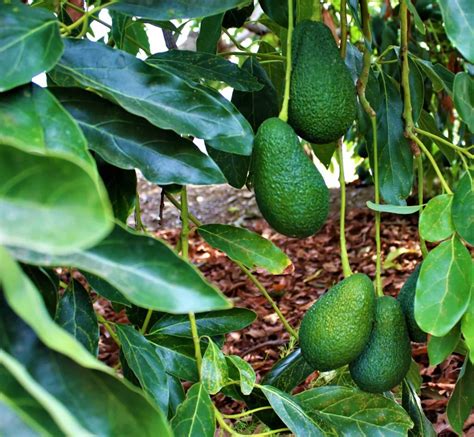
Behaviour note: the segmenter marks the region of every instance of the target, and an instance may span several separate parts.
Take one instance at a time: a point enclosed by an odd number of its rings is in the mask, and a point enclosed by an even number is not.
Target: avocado
[[[427,342],[427,335],[418,325],[415,319],[414,312],[414,305],[416,286],[421,266],[420,262],[416,267],[403,286],[398,296],[398,300],[404,314],[410,339],[415,342]]]
[[[292,42],[292,69],[290,87],[289,116],[289,123],[299,136],[312,143],[321,144],[332,142],[343,136],[355,119],[357,110],[356,89],[350,73],[341,57],[330,29],[322,23],[305,20],[295,26]]]
[[[329,192],[321,175],[315,166],[306,155],[293,129],[286,122],[274,117],[268,119],[261,124],[255,137],[252,159],[252,170],[254,187],[257,204],[263,216],[275,230],[287,236],[302,238],[313,234],[319,230],[327,218],[329,206]]]
[[[375,294],[372,282],[368,276],[363,274],[354,274],[335,285],[314,304],[307,312],[303,318],[299,332],[299,340],[304,359],[320,371],[325,371],[338,368],[351,362],[361,353],[369,340],[374,320],[375,306]]]
[[[402,381],[409,369],[411,362],[411,346],[403,313],[399,303],[396,299],[390,296],[383,296],[376,299],[375,324],[368,343],[362,353],[349,366],[351,375],[355,383],[364,391],[375,393],[380,393],[392,389]]]

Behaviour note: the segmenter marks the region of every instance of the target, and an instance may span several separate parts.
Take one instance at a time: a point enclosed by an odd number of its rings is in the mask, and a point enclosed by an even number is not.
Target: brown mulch
[[[285,237],[272,231],[263,219],[252,217],[243,224],[271,240],[287,254],[293,263],[282,275],[271,275],[257,269],[256,275],[272,296],[291,325],[297,328],[304,314],[314,301],[332,285],[342,279],[341,266],[339,255],[339,222],[334,214],[319,233],[307,239],[299,240]],[[257,320],[248,328],[227,335],[224,352],[241,356],[253,366],[259,379],[267,372],[278,359],[289,338],[282,325],[265,299],[234,263],[223,254],[208,245],[193,231],[190,236],[190,257],[207,279],[214,283],[239,307],[249,308],[258,314]],[[416,216],[399,216],[384,214],[382,225],[382,249],[384,261],[394,256],[389,265],[385,265],[383,280],[385,293],[396,296],[401,287],[421,257],[418,241]],[[423,381],[421,396],[423,408],[430,421],[434,424],[437,434],[443,436],[454,435],[450,428],[445,414],[447,402],[452,391],[462,364],[462,356],[454,355],[438,366],[429,367],[425,344],[413,344],[413,356],[419,365]],[[353,207],[348,213],[346,228],[347,245],[352,270],[366,274],[373,278],[375,274],[375,247],[373,214],[366,208]],[[100,358],[110,365],[116,365],[118,360],[118,350],[106,331],[101,330]],[[116,315],[107,301],[99,298],[95,308],[108,319],[124,324],[127,320],[122,311]],[[242,405],[228,398],[219,395],[216,400],[220,409],[225,413],[235,413],[241,411]],[[179,233],[179,228],[156,230],[156,235],[172,244],[176,243]],[[474,413],[466,423],[465,434],[474,436]],[[314,375],[306,379],[308,384]]]

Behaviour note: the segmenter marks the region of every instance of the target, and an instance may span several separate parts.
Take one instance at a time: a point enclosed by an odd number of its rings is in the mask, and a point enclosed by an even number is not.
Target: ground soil
[[[288,238],[273,231],[261,217],[255,203],[253,193],[247,190],[235,190],[228,186],[190,187],[188,193],[190,211],[205,223],[225,223],[243,226],[261,234],[272,241],[288,255],[293,264],[281,275],[273,275],[257,270],[256,274],[276,301],[290,324],[297,328],[304,313],[322,293],[342,278],[339,251],[338,190],[332,190],[331,214],[323,229],[314,236],[303,240]],[[279,357],[286,346],[289,338],[282,325],[265,299],[239,269],[222,253],[209,246],[193,231],[190,237],[190,255],[192,260],[209,280],[218,286],[237,306],[251,309],[258,314],[257,320],[245,330],[228,334],[224,352],[237,355],[250,362],[260,379]],[[417,217],[384,214],[382,224],[382,248],[384,263],[383,283],[385,293],[396,296],[401,287],[421,258],[417,232]],[[439,366],[428,366],[426,344],[413,344],[413,355],[420,368],[423,381],[421,396],[423,408],[440,436],[454,435],[448,425],[445,412],[448,399],[459,373],[463,358],[455,353]],[[354,185],[348,188],[348,206],[346,231],[349,259],[353,270],[374,277],[375,269],[374,217],[365,202],[373,197],[373,188]],[[142,181],[139,188],[143,222],[148,230],[172,244],[176,243],[179,233],[179,216],[175,208],[166,200],[160,213],[161,189]],[[118,357],[116,346],[103,330],[101,340],[100,357],[109,364],[116,364]],[[228,398],[218,397],[216,400],[220,409],[226,413],[240,412],[242,405]],[[100,300],[100,310],[107,318],[120,322],[127,321],[123,313],[116,314],[108,304]],[[466,424],[465,435],[474,436],[474,413]],[[309,385],[317,376],[316,372],[308,378],[304,385]]]

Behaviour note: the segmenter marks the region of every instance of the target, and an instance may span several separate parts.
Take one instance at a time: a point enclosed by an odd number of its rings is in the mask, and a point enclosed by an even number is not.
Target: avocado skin
[[[343,136],[355,119],[357,110],[356,89],[349,71],[341,57],[330,29],[322,23],[305,20],[297,25],[294,32],[292,42],[292,70],[290,88],[289,115],[289,121],[299,136],[312,143],[321,144],[332,142]]]
[[[368,343],[359,357],[349,365],[349,369],[354,382],[364,391],[375,393],[380,393],[390,390],[402,381],[409,369],[411,362],[411,347],[404,316],[399,303],[396,299],[390,296],[377,297],[376,303],[375,320],[374,327]]]
[[[260,126],[255,137],[252,159],[252,168],[254,188],[257,204],[263,216],[276,231],[290,237],[304,238],[313,234],[319,230],[327,218],[329,206],[329,192],[320,173],[304,152],[296,134],[288,124],[277,118],[269,118]]]
[[[427,335],[418,325],[415,319],[414,312],[414,304],[416,288],[416,285],[421,267],[421,262],[411,274],[403,286],[398,296],[398,300],[404,314],[410,339],[415,342],[427,342]]]
[[[314,304],[307,312],[303,318],[299,332],[299,341],[305,360],[314,366],[318,371],[324,371],[336,369],[353,361],[363,350],[369,340],[373,325],[375,312],[375,294],[372,282],[368,276],[363,274],[354,274],[335,285]]]

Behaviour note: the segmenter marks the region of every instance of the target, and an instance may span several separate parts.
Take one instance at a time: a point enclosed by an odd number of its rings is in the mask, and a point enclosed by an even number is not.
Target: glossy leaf
[[[131,302],[145,308],[179,314],[229,308],[231,304],[215,287],[206,282],[197,269],[182,259],[162,241],[116,226],[113,232],[105,239],[91,249],[62,256],[54,256],[19,248],[10,249],[16,258],[31,264],[51,266],[69,265],[87,271],[107,281]]]
[[[419,231],[421,236],[426,240],[432,242],[440,241],[449,238],[454,232],[454,228],[451,216],[451,211],[453,199],[452,195],[443,194],[435,197],[430,200],[421,214],[419,224]]]
[[[310,144],[311,148],[312,148],[313,152],[321,163],[328,169],[331,163],[332,159],[337,147],[337,142],[333,143],[319,144]]]
[[[198,372],[194,352],[194,345],[192,340],[183,338],[168,336],[163,337],[147,336],[148,340],[152,342],[155,346],[156,353],[159,355],[167,373],[183,380],[195,382],[199,380]]]
[[[466,173],[459,181],[454,194],[452,209],[452,219],[455,228],[459,235],[470,244],[474,246],[474,184],[469,174]]]
[[[467,125],[470,131],[474,133],[474,79],[467,73],[462,72],[457,74],[454,81],[454,104],[460,116]],[[474,30],[472,35],[474,38]],[[474,12],[473,14],[473,20],[474,18]]]
[[[0,340],[0,347],[10,354],[24,366],[25,377],[29,379],[26,386],[23,379],[17,379],[27,390],[31,382],[42,388],[48,398],[34,396],[46,408],[53,402],[62,408],[55,417],[52,410],[48,410],[59,424],[58,417],[62,420],[73,419],[82,429],[70,427],[65,429],[65,434],[80,435],[90,434],[111,437],[123,433],[123,429],[131,429],[140,435],[147,436],[159,435],[165,437],[172,436],[162,413],[146,400],[141,393],[130,384],[111,375],[82,367],[70,359],[47,348],[39,341],[31,330],[16,317],[4,308],[2,312],[2,320],[6,316],[8,320],[7,329]],[[46,399],[48,403],[44,403],[42,399]]]
[[[407,206],[403,205],[376,204],[371,201],[367,201],[366,204],[368,208],[374,211],[389,213],[397,214],[406,215],[412,214],[417,212],[421,209],[420,205]]]
[[[472,43],[474,36],[474,28],[472,23],[474,22],[474,13],[470,0],[459,0],[455,1],[443,0],[439,0],[439,3],[441,10],[447,35],[451,41],[467,60],[472,63],[474,62],[474,47]]]
[[[469,350],[469,358],[472,363],[474,363],[474,280],[472,280],[471,285],[471,295],[470,302],[467,309],[462,318],[461,323],[461,330],[465,340],[467,346]],[[474,259],[472,262],[472,278],[474,278]]]
[[[39,384],[35,381],[20,362],[0,348],[0,375],[2,376],[0,384],[2,396],[2,399],[9,399],[14,406],[21,408],[21,402],[26,400],[30,403],[23,408],[28,410],[20,412],[22,417],[32,414],[37,417],[30,418],[29,423],[33,422],[39,415],[44,422],[37,425],[46,426],[51,426],[51,429],[46,432],[57,430],[58,425],[65,433],[74,433],[78,435],[87,434],[86,430],[80,424],[60,402]],[[32,395],[33,399],[29,398],[28,394]]]
[[[437,126],[435,121],[431,114],[430,114],[424,110],[422,110],[418,121],[420,128],[448,141],[440,131]],[[440,141],[432,139],[424,136],[424,143],[433,141],[436,144],[443,154],[450,162],[455,160],[456,156],[454,150]]]
[[[144,24],[140,21],[134,20],[130,17],[118,12],[111,11],[112,22],[111,35],[116,47],[121,50],[123,50],[133,55],[136,55],[140,49],[150,50],[150,46]]]
[[[115,288],[106,281],[91,273],[83,272],[83,274],[87,280],[89,284],[96,293],[104,297],[112,302],[117,303],[123,305],[127,307],[131,306],[130,302]]]
[[[90,88],[103,95],[129,112],[145,118],[151,123],[163,129],[170,129],[182,135],[189,135],[208,140],[213,147],[238,154],[248,155],[251,153],[253,137],[250,126],[233,105],[217,92],[199,85],[190,83],[157,67],[153,67],[125,52],[111,48],[103,44],[85,40],[68,40],[64,54],[50,75],[55,83],[61,86]]]
[[[440,337],[446,335],[457,323],[461,318],[469,304],[472,268],[471,267],[471,257],[469,252],[457,237],[452,238],[442,243],[430,252],[422,264],[416,288],[415,301],[415,317],[420,328],[424,331]]]
[[[39,291],[42,296],[44,302],[50,316],[53,318],[55,317],[58,299],[59,279],[57,275],[52,271],[38,267],[31,266],[26,264],[21,266],[23,270],[32,282],[37,290]]]
[[[278,109],[281,105],[283,100],[284,87],[285,83],[285,66],[284,62],[273,62],[271,63],[261,64],[265,70],[269,78],[275,89],[277,95],[278,103]],[[276,48],[268,43],[264,41],[262,41],[259,46],[259,50],[258,53],[265,54],[278,54]]]
[[[209,394],[201,383],[197,383],[192,386],[187,393],[185,401],[179,406],[176,415],[171,421],[171,425],[174,432],[175,436],[198,437],[214,437],[215,429],[215,425],[214,408],[211,400]]]
[[[183,138],[171,131],[159,129],[140,117],[134,116],[121,108],[93,94],[77,89],[63,89],[54,89],[55,94],[64,106],[78,122],[87,137],[90,148],[95,151],[106,161],[115,166],[125,169],[139,169],[148,181],[158,184],[217,184],[225,182],[223,175],[211,159],[204,154],[190,141]]]
[[[419,15],[417,10],[415,6],[411,1],[412,0],[404,0],[407,4],[408,9],[412,15],[413,17],[416,28],[421,34],[425,35],[426,31],[425,25],[424,25],[423,21]]]
[[[61,327],[75,337],[92,355],[97,356],[98,352],[99,334],[99,329],[96,315],[94,311],[90,297],[87,292],[79,282],[72,280],[68,287],[64,292],[59,301],[57,310],[55,320]]]
[[[316,437],[321,436],[325,436],[327,431],[325,428],[322,428],[318,421],[313,419],[296,398],[281,391],[274,387],[265,384],[261,389],[274,410],[281,419],[293,433],[299,436],[311,436]]]
[[[453,328],[444,336],[440,337],[430,336],[428,343],[428,353],[430,366],[435,366],[439,364],[445,360],[455,349],[461,337],[461,333],[459,324],[458,324]]]
[[[168,381],[169,401],[168,418],[171,418],[175,416],[179,405],[183,403],[185,399],[185,393],[181,381],[177,378],[171,375],[168,375]]]
[[[246,229],[222,224],[201,225],[198,229],[199,233],[207,243],[227,254],[232,260],[240,262],[250,268],[261,267],[274,274],[281,274],[291,263],[288,257],[270,241],[259,235]]]
[[[261,6],[266,15],[267,15],[274,21],[281,26],[288,27],[288,2],[277,0],[258,0]],[[296,17],[295,13],[293,16]]]
[[[240,382],[240,386],[241,390],[244,395],[249,395],[252,391],[254,387],[256,380],[256,375],[251,365],[244,360],[238,356],[234,355],[226,356],[227,363],[229,367],[232,366],[238,371]]]
[[[402,118],[403,104],[398,85],[391,77],[381,73],[378,83],[374,82],[375,89],[369,91],[369,100],[376,111],[377,117],[378,163],[381,195],[387,203],[395,205],[404,205],[413,185],[413,156],[408,142],[404,135],[404,127]],[[382,98],[380,105],[375,105],[371,98],[370,93]],[[367,134],[367,142],[372,148],[372,130],[370,127]],[[373,161],[373,150],[370,155]],[[371,80],[368,85],[371,86]]]
[[[148,342],[146,338],[132,327],[125,325],[116,325],[116,331],[121,344],[121,348],[128,364],[140,383],[142,388],[159,407],[164,412],[168,412],[169,394],[167,376],[163,365],[159,356],[155,350],[155,346]]]
[[[61,430],[53,419],[48,411],[22,386],[4,366],[0,364],[0,391],[2,394],[0,404],[0,434],[5,436],[18,434],[23,436],[38,435],[58,436],[62,435]],[[8,365],[13,368],[18,377],[24,375],[20,364],[12,357],[5,354],[3,360],[7,359]],[[47,394],[41,388],[32,381],[28,388],[32,391],[36,391],[37,395],[43,395]],[[61,424],[66,432],[67,430],[67,417]],[[22,433],[21,427],[29,428],[27,432]],[[56,417],[60,418],[63,411],[59,410]],[[12,413],[18,419],[8,419]],[[11,410],[10,415],[6,409],[9,407]],[[0,352],[0,363],[2,360],[2,352]],[[26,386],[27,379],[22,380]],[[49,406],[54,409],[54,404]]]
[[[241,189],[246,182],[251,160],[251,157],[247,156],[239,155],[215,149],[206,144],[206,149],[209,155],[217,165],[225,176],[230,186]]]
[[[434,92],[441,92],[444,88],[447,92],[449,89],[447,85],[439,74],[436,70],[434,64],[427,60],[422,59],[418,58],[412,56],[412,57],[420,68],[420,70],[425,76],[429,78],[432,83]]]
[[[208,53],[196,52],[184,50],[172,50],[165,52],[157,53],[147,58],[146,62],[152,66],[156,66],[171,73],[192,81],[206,80],[223,82],[235,89],[244,92],[261,90],[263,86],[255,76],[244,67],[240,68],[235,64],[220,56]]]
[[[0,7],[0,93],[29,82],[35,76],[45,71],[49,71],[59,59],[63,51],[63,43],[60,35],[58,22],[54,14],[41,8],[33,8],[18,2],[11,3],[1,2]]]
[[[2,127],[0,134],[0,142],[10,145],[31,153],[63,158],[78,164],[91,173],[95,173],[95,164],[87,149],[86,140],[81,130],[71,116],[63,107],[49,90],[40,87],[34,84],[30,84],[0,95],[0,123]]]
[[[418,122],[421,112],[423,108],[424,100],[424,82],[423,77],[417,65],[413,60],[409,58],[409,83],[411,98],[412,110],[412,114],[413,120],[416,124]],[[410,4],[416,10],[411,2],[411,0],[407,0],[407,4]]]
[[[31,327],[39,338],[46,346],[71,358],[83,366],[109,373],[113,373],[112,369],[99,361],[73,336],[54,322],[46,309],[43,299],[34,285],[4,248],[0,247],[0,281],[6,300],[13,311]]]
[[[402,384],[402,403],[403,407],[408,413],[414,424],[413,428],[408,431],[408,437],[436,437],[436,433],[430,421],[425,415],[419,398],[417,392],[412,384],[405,379]]]
[[[201,20],[200,29],[196,42],[196,50],[199,52],[209,53],[212,54],[216,54],[218,42],[221,36],[222,30],[223,13],[218,13],[218,14],[210,16],[205,17]]]
[[[219,392],[226,382],[228,373],[226,359],[223,353],[215,343],[210,338],[208,345],[202,359],[201,372],[201,380],[203,385],[209,393],[213,395]]]
[[[466,358],[460,373],[454,390],[448,403],[447,410],[447,414],[449,422],[452,427],[457,434],[462,435],[463,427],[464,423],[474,407],[474,365]]]
[[[394,401],[382,395],[370,394],[356,388],[337,386],[326,386],[308,390],[298,394],[296,398],[306,413],[311,416],[313,420],[326,422],[332,425],[339,435],[375,435],[379,434],[392,437],[406,435],[408,429],[413,425],[411,420],[403,408]]]
[[[206,0],[205,2],[198,0],[188,0],[184,1],[168,0],[153,0],[146,2],[139,0],[124,0],[126,1],[111,5],[110,9],[120,11],[125,14],[132,16],[137,16],[150,19],[159,20],[166,20],[184,18],[195,18],[204,17],[226,11],[226,10],[246,5],[249,0]]]
[[[210,337],[240,330],[253,323],[256,318],[256,314],[252,311],[244,308],[232,308],[228,310],[207,312],[195,315],[197,328],[199,336],[208,336]],[[170,335],[174,336],[192,338],[192,334],[188,315],[177,315],[165,314],[156,322],[150,330],[150,335]]]

